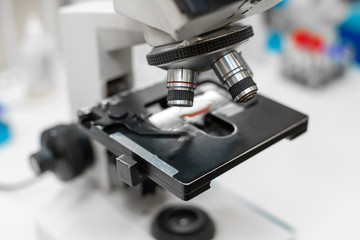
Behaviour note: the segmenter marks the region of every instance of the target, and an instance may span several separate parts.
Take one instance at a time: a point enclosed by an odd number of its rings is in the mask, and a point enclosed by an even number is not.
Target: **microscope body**
[[[61,21],[71,108],[74,113],[79,110],[79,123],[81,130],[88,135],[93,143],[95,160],[87,175],[106,189],[123,182],[133,187],[146,185],[143,179],[149,179],[184,200],[188,200],[209,189],[211,180],[283,138],[293,138],[306,131],[307,121],[306,116],[283,106],[277,105],[265,97],[255,97],[257,87],[252,78],[252,72],[237,49],[253,35],[252,27],[230,24],[235,21],[265,10],[279,1],[207,1],[202,3],[195,1],[126,1],[114,0],[114,6],[110,1],[92,2],[67,7],[61,11]],[[147,63],[168,71],[166,84],[160,73],[156,72],[152,77],[151,72],[159,70],[144,63],[138,66],[139,59],[133,59],[133,46],[146,41],[154,47],[147,56]],[[271,119],[272,125],[264,124],[262,119]],[[133,77],[142,72],[147,72],[141,77]],[[125,16],[114,13],[114,9]],[[211,69],[216,73],[204,72]]]
[[[90,107],[99,103],[106,105],[110,101],[109,97],[117,93],[124,93],[148,86],[163,80],[165,72],[148,65],[145,61],[145,56],[141,60],[138,55],[134,60],[134,51],[143,52],[152,50],[144,45],[137,49],[133,47],[146,42],[155,47],[176,43],[186,44],[193,37],[262,11],[276,4],[279,0],[271,1],[210,1],[200,4],[195,1],[169,1],[145,0],[127,1],[115,0],[113,1],[100,1],[71,5],[61,11],[61,19],[62,41],[64,48],[71,111],[75,113],[80,109],[84,112],[90,111]],[[109,188],[111,184],[109,179],[108,152],[99,142],[93,141],[96,159],[89,175],[104,188]],[[232,51],[225,49],[217,58]],[[195,68],[191,70],[194,76],[198,74]],[[142,72],[146,72],[145,76]]]
[[[292,230],[275,218],[243,200],[215,186],[212,191],[204,192],[209,189],[212,180],[284,138],[293,139],[306,131],[308,119],[305,115],[260,95],[256,95],[257,87],[252,78],[253,74],[238,50],[254,34],[251,27],[232,23],[238,20],[266,10],[276,4],[279,0],[202,1],[180,0],[114,0],[86,2],[64,8],[61,13],[62,40],[66,61],[69,98],[72,113],[78,112],[76,128],[72,125],[70,130],[63,126],[51,129],[42,138],[47,140],[46,150],[33,155],[31,162],[34,169],[41,169],[39,158],[50,159],[49,150],[54,149],[63,164],[61,170],[66,169],[66,159],[62,157],[64,144],[54,144],[65,140],[58,134],[75,135],[78,139],[88,138],[92,147],[91,161],[84,160],[89,166],[84,177],[67,188],[49,207],[37,222],[41,239],[97,239],[100,233],[108,239],[149,239],[148,227],[152,225],[152,236],[158,239],[228,239],[236,237],[247,239],[293,239]],[[171,208],[173,212],[163,221],[162,211],[151,224],[151,218],[165,206],[172,206],[180,203],[183,208]],[[214,223],[204,222],[204,214],[188,205],[196,204],[214,217]],[[70,214],[72,221],[61,222],[61,219],[68,219]],[[47,167],[55,173],[60,168],[55,168]],[[70,175],[77,177],[83,170]],[[146,42],[153,47],[141,45]],[[116,188],[122,191],[107,191]],[[199,231],[194,234],[194,225]],[[88,148],[77,151],[87,152]],[[232,224],[242,222],[236,227]]]

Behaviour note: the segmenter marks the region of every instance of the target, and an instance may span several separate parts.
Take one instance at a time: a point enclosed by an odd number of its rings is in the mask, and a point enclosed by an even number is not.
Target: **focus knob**
[[[72,125],[60,125],[44,131],[41,135],[41,149],[36,153],[30,156],[30,163],[32,168],[37,174],[41,174],[47,171],[53,172],[60,180],[67,181],[72,179],[83,173],[85,169],[93,163],[93,150],[89,140],[85,134],[76,127],[73,123]]]

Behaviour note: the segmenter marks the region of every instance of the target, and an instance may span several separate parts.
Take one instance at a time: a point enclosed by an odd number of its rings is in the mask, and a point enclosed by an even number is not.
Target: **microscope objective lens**
[[[252,78],[252,73],[250,69],[242,57],[239,53],[235,51],[225,55],[221,58],[216,61],[212,66],[214,71],[223,85],[228,91],[233,99],[234,102],[246,102],[253,98],[256,94],[258,89],[256,84]]]
[[[196,88],[196,72],[192,70],[186,69],[168,69],[167,85],[168,91],[167,102],[168,106],[191,107],[193,106],[194,92]]]

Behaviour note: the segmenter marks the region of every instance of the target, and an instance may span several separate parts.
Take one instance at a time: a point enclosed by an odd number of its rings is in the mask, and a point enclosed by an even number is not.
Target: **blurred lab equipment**
[[[57,61],[56,56],[57,54],[54,40],[47,34],[43,30],[40,20],[34,16],[27,21],[26,28],[26,33],[21,48],[20,56],[21,68],[23,71],[27,94],[31,97],[38,97],[49,93],[54,87],[57,75],[56,62]]]
[[[354,60],[359,66],[360,62],[360,2],[358,1],[353,1],[349,6],[349,11],[346,17],[343,22],[339,25],[338,30],[341,39],[344,44],[350,44],[354,53]]]
[[[339,27],[347,16],[348,10],[352,5],[347,2],[341,1],[316,1],[311,3],[311,8],[308,7],[309,2],[305,1],[288,0],[281,3],[267,13],[266,18],[268,25],[270,29],[268,41],[268,46],[273,51],[277,51],[281,56],[281,70],[285,76],[311,87],[320,87],[333,80],[342,76],[350,65],[353,58],[353,45],[348,44],[352,41],[344,41],[338,30]]]
[[[339,43],[335,43],[328,45],[323,39],[323,38],[316,33],[311,32],[306,29],[296,29],[285,39],[285,44],[281,58],[282,71],[284,75],[303,83],[308,86],[313,87],[319,87],[343,75],[350,62],[350,50],[345,44]]]
[[[58,42],[56,42],[58,38],[58,16],[57,12],[59,8],[63,3],[58,0],[2,0],[0,4],[0,68],[11,68],[17,65],[20,52],[19,50],[22,43],[26,37],[29,28],[28,20],[31,16],[35,16],[44,28],[44,33],[52,36],[56,49],[58,46]]]
[[[10,130],[9,126],[6,122],[5,119],[6,109],[5,105],[3,105],[0,101],[0,145],[1,145],[7,141],[10,137]]]

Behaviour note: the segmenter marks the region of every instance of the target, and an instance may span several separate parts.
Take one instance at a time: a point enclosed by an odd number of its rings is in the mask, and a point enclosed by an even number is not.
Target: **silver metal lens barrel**
[[[192,70],[186,69],[169,69],[167,75],[167,85],[168,91],[167,102],[168,106],[191,107],[193,106],[194,92],[196,88],[196,72]]]
[[[212,66],[214,71],[223,85],[228,90],[232,97],[234,102],[245,102],[249,100],[255,96],[258,89],[256,84],[252,78],[252,73],[248,66],[242,57],[239,53],[234,51],[225,55],[221,58],[216,61]]]

